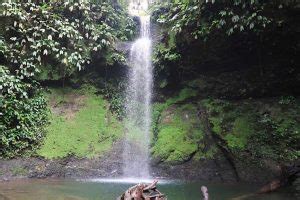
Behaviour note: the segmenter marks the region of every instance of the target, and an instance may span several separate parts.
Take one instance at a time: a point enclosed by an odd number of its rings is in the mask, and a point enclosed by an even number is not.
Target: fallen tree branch
[[[166,196],[156,189],[156,186],[158,182],[159,181],[155,180],[150,184],[149,185],[143,184],[141,183],[131,187],[122,194],[117,200],[166,200]]]
[[[153,183],[152,183],[146,187],[145,186],[144,191],[149,190],[150,190],[153,189],[151,190],[156,189],[156,186],[158,182],[158,180],[154,180]]]

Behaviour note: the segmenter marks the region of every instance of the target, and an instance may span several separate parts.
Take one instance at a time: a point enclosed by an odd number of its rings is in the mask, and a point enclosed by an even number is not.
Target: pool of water
[[[0,182],[0,200],[114,200],[127,189],[139,181],[133,180],[103,179],[77,180],[53,180],[51,179],[35,180],[29,179],[31,180],[23,180],[4,182]],[[238,184],[226,184],[216,183],[194,182],[170,181],[160,181],[158,187],[161,192],[167,195],[168,200],[198,200],[202,199],[201,196],[200,188],[203,184],[208,187],[210,198],[212,200],[224,200],[228,199],[239,200],[243,199],[256,200],[282,200],[295,199],[290,191],[284,190],[275,193],[263,195],[252,195],[257,189],[254,185]]]

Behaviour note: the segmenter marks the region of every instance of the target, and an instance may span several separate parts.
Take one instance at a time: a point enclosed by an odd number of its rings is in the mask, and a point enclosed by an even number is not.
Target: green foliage
[[[164,60],[167,62],[174,63],[180,59],[180,55],[177,53],[172,51],[175,51],[170,48],[167,48],[161,44],[159,44],[155,49],[154,55],[155,53],[154,60],[154,64],[158,64],[160,61],[161,60],[156,60],[158,57],[163,55],[164,56]]]
[[[279,160],[295,160],[300,157],[299,144],[300,137],[299,114],[299,103],[287,109],[280,107],[274,108],[278,109],[278,113],[272,113],[272,109],[263,114],[258,120],[258,124],[260,128],[257,131],[253,139],[257,144],[261,145],[256,148],[252,147],[256,154],[261,155],[265,157],[274,157]],[[261,147],[269,145],[270,149],[264,149]]]
[[[125,109],[124,107],[125,103],[124,90],[125,86],[123,82],[119,82],[118,80],[114,80],[107,82],[102,92],[106,100],[107,99],[109,102],[109,108],[112,112],[116,114],[119,119],[122,119],[125,115]]]
[[[110,4],[103,3],[100,5],[96,5],[88,3],[56,3],[39,4],[29,3],[3,3],[4,9],[2,16],[7,17],[11,23],[7,26],[2,43],[5,48],[1,48],[2,52],[16,73],[22,77],[26,78],[35,77],[43,79],[56,79],[69,76],[77,70],[83,69],[85,65],[89,64],[92,54],[105,54],[110,52],[107,58],[107,65],[116,62],[124,62],[125,58],[114,49],[114,42],[119,38],[125,40],[130,38],[134,34],[132,30],[134,26],[133,21],[122,10],[113,8]],[[41,72],[41,77],[38,76]]]
[[[38,81],[64,79],[81,70],[87,66],[95,55],[102,58],[103,65],[112,65],[125,62],[125,56],[114,48],[116,40],[129,40],[134,36],[135,22],[118,6],[107,3],[95,4],[87,3],[49,2],[47,3],[3,3],[1,7],[1,24],[5,29],[1,28],[0,47],[0,62],[8,67],[0,66],[0,106],[1,110],[0,129],[0,157],[12,157],[24,154],[26,150],[33,152],[43,139],[47,122],[47,105],[41,91]],[[113,139],[109,138],[102,148],[108,148]],[[57,122],[59,127],[65,125],[55,118],[53,122]],[[97,146],[92,152],[100,152],[101,147]],[[57,156],[54,151],[53,156]],[[67,153],[63,150],[62,154]]]
[[[292,68],[295,69],[294,63],[296,59],[297,47],[294,42],[297,37],[298,31],[294,28],[299,23],[296,21],[298,4],[294,1],[268,1],[228,0],[216,1],[212,4],[201,0],[197,0],[188,2],[179,1],[168,3],[163,3],[153,8],[153,21],[160,25],[162,38],[159,45],[155,46],[154,61],[157,72],[162,80],[167,80],[168,84],[175,84],[180,80],[187,80],[192,76],[200,75],[204,71],[214,71],[215,69],[230,70],[234,69],[239,70],[243,67],[247,66],[257,69],[260,67],[260,75],[264,75],[267,68],[274,74],[275,69],[287,72]],[[281,54],[283,50],[290,53]],[[277,73],[281,76],[285,73]]]
[[[246,32],[253,31],[258,33],[264,30],[270,22],[275,22],[275,16],[267,15],[267,9],[282,9],[284,5],[280,2],[273,3],[269,1],[265,2],[257,1],[237,0],[231,1],[218,1],[214,4],[210,4],[199,1],[194,1],[187,5],[185,2],[171,3],[165,3],[154,9],[154,13],[153,15],[157,22],[170,27],[170,32],[174,32],[176,34],[187,31],[192,36],[196,39],[201,38],[205,38],[215,31],[222,31],[228,35],[231,35],[237,32]],[[276,23],[282,23],[279,19]]]
[[[11,74],[7,67],[0,66],[0,111],[0,133],[1,131],[0,140],[0,157],[11,157],[21,155],[26,150],[33,150],[43,137],[45,131],[44,127],[47,122],[47,107],[46,102],[39,89],[36,83],[25,82],[19,77]]]
[[[46,158],[58,158],[65,157],[69,155],[73,155],[79,157],[96,157],[107,151],[112,147],[112,143],[119,138],[123,129],[120,123],[110,112],[106,101],[100,96],[94,95],[94,89],[87,88],[87,89],[74,90],[67,88],[65,89],[52,89],[49,97],[50,105],[52,105],[51,123],[47,129],[47,134],[45,138],[44,143],[38,151],[38,154]],[[77,108],[74,110],[69,108]]]
[[[177,64],[178,61],[180,60],[181,56],[179,53],[177,53],[175,48],[173,47],[166,47],[166,46],[162,44],[157,44],[154,50],[153,57],[153,63],[155,67],[156,65],[155,72],[155,76],[160,78],[162,74],[163,75],[166,77],[170,76],[171,75],[170,72],[172,67]],[[163,88],[167,86],[168,85],[168,81],[166,78],[162,78],[161,88]]]
[[[283,98],[282,96],[279,102],[279,104],[284,105],[291,105],[295,103],[295,97],[291,96],[284,96]]]

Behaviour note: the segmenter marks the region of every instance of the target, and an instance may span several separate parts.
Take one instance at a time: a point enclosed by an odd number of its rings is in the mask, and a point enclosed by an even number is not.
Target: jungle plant
[[[40,79],[51,79],[55,80],[70,76],[74,72],[82,69],[89,64],[93,54],[98,54],[106,56],[108,51],[112,55],[108,62],[124,62],[124,57],[114,49],[114,44],[118,38],[125,40],[129,38],[133,35],[132,26],[134,26],[133,20],[126,16],[124,11],[115,9],[108,4],[104,3],[97,5],[86,3],[77,4],[61,3],[35,4],[33,3],[3,3],[4,9],[2,16],[7,17],[10,22],[6,29],[4,36],[6,46],[4,54],[11,67],[15,70],[17,74],[28,78],[32,77]]]
[[[165,72],[165,76],[189,77],[200,71],[202,67],[206,67],[210,69],[214,66],[222,64],[231,66],[250,57],[252,58],[248,65],[259,66],[261,76],[267,72],[266,68],[271,66],[275,69],[274,60],[274,56],[277,60],[276,63],[289,63],[292,67],[297,49],[294,43],[298,31],[294,28],[296,23],[297,3],[294,1],[282,1],[236,0],[232,1],[226,0],[215,1],[214,3],[207,3],[202,0],[197,1],[177,2],[160,4],[152,8],[153,12],[152,20],[160,25],[162,34],[160,45],[156,46],[156,50],[154,56],[155,65],[157,70]],[[176,66],[170,61],[170,55],[181,55],[176,61]],[[279,53],[283,47],[287,53],[285,56]],[[161,46],[164,45],[163,52]]]
[[[0,157],[11,157],[22,154],[26,150],[32,150],[36,148],[37,144],[39,144],[44,134],[44,127],[47,123],[47,106],[46,101],[42,95],[36,82],[25,82],[19,77],[11,74],[7,67],[3,66],[0,66],[0,148]]]
[[[21,155],[28,150],[32,153],[42,141],[45,131],[45,126],[48,122],[48,117],[47,103],[41,91],[40,80],[63,80],[88,66],[93,56],[100,55],[103,59],[106,66],[125,61],[124,56],[115,49],[114,45],[117,40],[127,40],[134,35],[134,23],[120,7],[113,7],[107,3],[96,4],[86,3],[51,2],[49,3],[2,3],[1,18],[5,23],[5,30],[1,30],[0,45],[0,139],[0,157],[12,157]]]

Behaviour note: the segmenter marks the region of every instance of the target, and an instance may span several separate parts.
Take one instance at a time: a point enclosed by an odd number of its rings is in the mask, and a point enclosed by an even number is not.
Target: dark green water
[[[130,186],[134,185],[134,183],[122,183],[121,181],[115,182],[99,180],[90,181],[60,180],[50,180],[27,180],[4,182],[0,183],[0,200],[113,200]],[[239,200],[243,199],[256,200],[281,200],[296,199],[289,190],[285,190],[275,193],[264,195],[252,195],[258,188],[252,185],[236,184],[215,184],[211,183],[189,182],[190,183],[171,181],[173,182],[162,182],[158,185],[158,189],[167,195],[169,200],[198,200],[202,199],[201,197],[200,186],[205,185],[209,188],[210,200],[223,200],[230,199]]]

